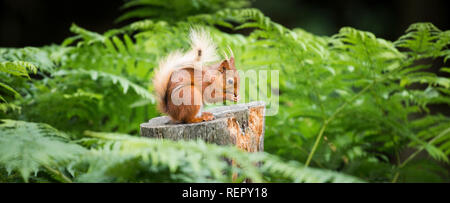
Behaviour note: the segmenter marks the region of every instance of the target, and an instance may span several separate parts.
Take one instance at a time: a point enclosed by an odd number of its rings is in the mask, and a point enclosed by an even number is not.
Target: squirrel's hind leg
[[[180,110],[181,115],[179,115],[181,120],[185,123],[197,123],[201,122],[210,121],[214,119],[214,115],[212,113],[206,112],[201,112],[201,106],[197,105],[185,105],[182,110],[181,112]]]
[[[201,105],[200,108],[196,109],[196,113],[195,116],[190,116],[186,117],[185,122],[188,123],[195,123],[209,121],[213,120],[215,118],[213,114],[209,112],[201,112],[202,110]],[[192,115],[191,113],[190,115]]]
[[[211,113],[205,112],[200,116],[198,117],[188,118],[186,121],[186,123],[196,123],[201,122],[210,121],[214,119],[214,117]]]

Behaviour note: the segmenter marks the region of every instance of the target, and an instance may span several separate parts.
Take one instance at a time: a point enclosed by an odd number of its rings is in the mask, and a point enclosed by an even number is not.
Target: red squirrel
[[[235,60],[233,52],[229,49],[231,55],[230,59],[225,53],[225,59],[219,61],[216,51],[216,46],[207,32],[201,29],[191,29],[190,36],[191,50],[185,53],[179,51],[175,51],[171,53],[164,59],[160,61],[158,70],[155,73],[153,83],[157,98],[158,110],[162,113],[168,114],[172,121],[179,123],[196,123],[215,119],[211,112],[202,112],[202,108],[205,103],[211,103],[222,102],[226,100],[238,102],[239,98],[239,92],[240,78],[235,66]]]

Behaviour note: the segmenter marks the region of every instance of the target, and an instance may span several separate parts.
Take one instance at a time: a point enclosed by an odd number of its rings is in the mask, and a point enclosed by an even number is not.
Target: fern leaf
[[[0,83],[0,87],[2,87],[7,90],[14,94],[16,98],[17,97],[20,97],[20,94],[11,87],[8,85],[1,82]],[[6,102],[7,101],[3,99],[3,97],[0,98],[1,99]]]
[[[37,69],[37,67],[31,63],[30,62],[20,61],[8,62],[10,61],[6,62],[1,62],[0,65],[0,71],[3,72],[16,76],[24,76],[29,78],[28,71],[33,72],[31,73],[36,73]]]
[[[87,180],[104,181],[123,181],[133,177],[138,172],[129,170],[121,166],[124,162],[135,166],[134,170],[145,171],[150,174],[157,173],[161,176],[165,176],[165,171],[169,171],[172,175],[166,181],[172,178],[172,181],[191,182],[197,180],[208,182],[214,180],[222,182],[229,182],[231,179],[231,166],[222,158],[224,157],[235,160],[237,164],[241,166],[240,174],[257,182],[262,182],[267,181],[266,178],[275,177],[288,179],[295,182],[361,182],[358,179],[348,176],[329,171],[310,168],[305,168],[297,163],[291,163],[287,164],[276,157],[263,153],[258,154],[242,152],[236,148],[213,145],[202,142],[196,142],[192,141],[188,142],[182,141],[177,142],[136,137],[120,134],[106,133],[86,132],[85,135],[98,139],[98,142],[102,147],[92,150],[92,153],[81,159],[81,163],[88,164],[95,168],[96,173],[88,173],[77,179],[83,182]],[[253,163],[262,163],[261,168],[257,169]],[[152,176],[148,176],[149,179],[141,179],[141,181],[146,181],[151,180]],[[108,162],[103,161],[102,159],[108,159]],[[223,172],[228,172],[225,177]],[[99,162],[103,164],[95,164]],[[264,176],[260,173],[263,172]]]
[[[75,159],[81,154],[85,152],[83,148],[75,144],[70,144],[66,135],[45,124],[24,122],[25,121],[5,120],[0,120],[0,166],[4,167],[10,175],[14,171],[20,172],[21,175],[25,181],[28,181],[31,173],[35,175],[42,170],[55,170],[52,172],[55,172],[69,162]]]
[[[113,85],[118,83],[122,88],[123,89],[123,93],[126,94],[127,93],[129,88],[133,89],[136,93],[137,94],[143,98],[151,100],[153,104],[155,102],[154,97],[153,95],[149,93],[149,91],[134,83],[123,77],[103,72],[99,71],[89,70],[78,69],[76,70],[62,70],[58,71],[53,74],[55,76],[76,75],[86,75],[90,76],[92,80],[98,80],[99,77],[112,81]]]
[[[414,23],[406,30],[406,34],[398,39],[395,43],[396,46],[409,49],[408,53],[412,55],[413,57],[418,58],[436,57],[441,55],[442,49],[448,44],[449,40],[441,37],[442,31],[430,23]]]
[[[97,33],[89,31],[83,28],[82,28],[75,24],[72,24],[70,31],[77,34],[84,39],[87,43],[87,44],[91,44],[98,41],[103,42],[105,41],[105,37]],[[71,41],[68,41],[63,44],[67,44]],[[72,37],[71,39],[73,39]]]

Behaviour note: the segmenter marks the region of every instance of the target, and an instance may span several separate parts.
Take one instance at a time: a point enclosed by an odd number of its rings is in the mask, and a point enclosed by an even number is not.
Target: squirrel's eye
[[[228,84],[233,84],[234,82],[235,81],[231,78],[230,77],[227,81]]]

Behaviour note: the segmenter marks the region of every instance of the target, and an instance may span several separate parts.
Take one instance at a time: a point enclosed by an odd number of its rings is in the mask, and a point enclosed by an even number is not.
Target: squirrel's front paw
[[[240,100],[240,96],[238,95],[236,95],[229,93],[226,94],[226,99],[230,101],[237,102]]]
[[[213,114],[209,112],[203,112],[201,118],[202,116],[203,121],[210,121],[214,119],[215,118]]]
[[[236,95],[238,96],[234,96],[233,99],[234,102],[238,102],[240,99],[240,95]]]
[[[229,100],[234,102],[238,102],[240,100],[240,96],[238,94],[237,96],[233,95],[229,97],[231,98]]]

